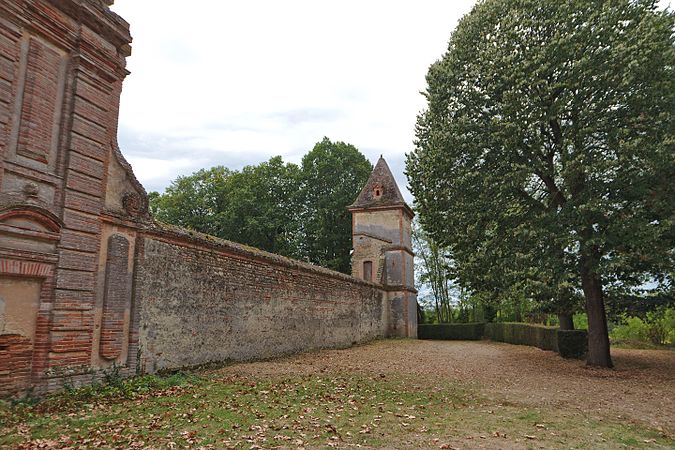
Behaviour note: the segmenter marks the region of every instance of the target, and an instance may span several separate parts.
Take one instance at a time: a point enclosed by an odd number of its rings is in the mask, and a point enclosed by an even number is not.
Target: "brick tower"
[[[352,214],[353,253],[352,258],[352,276],[381,284],[387,292],[389,311],[388,336],[408,337],[417,338],[417,310],[416,291],[414,287],[413,256],[411,241],[411,222],[414,214],[403,198],[392,174],[384,158],[380,157],[365,186],[356,200],[349,208]]]

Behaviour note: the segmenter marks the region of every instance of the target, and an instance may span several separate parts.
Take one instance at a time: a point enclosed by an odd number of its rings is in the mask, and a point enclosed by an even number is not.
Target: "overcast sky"
[[[131,74],[125,81],[121,104],[119,138],[120,147],[147,191],[163,191],[175,177],[220,164],[235,170],[280,155],[287,161],[297,163],[323,136],[353,144],[374,163],[381,153],[387,159],[407,200],[411,201],[403,171],[405,154],[413,149],[415,117],[426,105],[422,94],[429,65],[441,57],[458,19],[470,10],[475,0],[410,0],[406,1],[354,0],[327,1],[313,0],[225,0],[116,0],[113,9],[131,24],[133,52],[127,63]]]
[[[373,163],[383,154],[409,200],[404,172],[404,154],[412,150],[416,115],[424,106],[425,75],[430,64],[441,57],[458,19],[470,10],[474,0],[356,1],[248,0],[244,1],[182,0],[116,0],[113,9],[131,24],[133,54],[128,60],[129,77],[125,81],[121,104],[119,137],[120,147],[146,189],[163,191],[176,176],[188,174],[201,168],[222,165],[235,169],[280,155],[287,161],[297,163],[323,136],[353,144]]]

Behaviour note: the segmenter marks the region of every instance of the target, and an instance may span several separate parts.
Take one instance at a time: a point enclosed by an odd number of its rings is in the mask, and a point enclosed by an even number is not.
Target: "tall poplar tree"
[[[638,289],[670,284],[673,271],[675,178],[673,120],[675,89],[673,38],[674,13],[658,10],[657,2],[642,0],[483,0],[459,22],[443,58],[431,66],[427,78],[428,108],[418,117],[416,149],[408,156],[407,171],[423,226],[438,244],[450,247],[462,281],[477,290],[484,286],[500,287],[517,279],[530,280],[544,292],[583,292],[589,327],[589,365],[612,367],[604,302],[607,293],[630,293]]]

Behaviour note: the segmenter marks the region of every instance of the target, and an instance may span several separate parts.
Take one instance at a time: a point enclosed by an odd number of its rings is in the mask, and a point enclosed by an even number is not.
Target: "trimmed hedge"
[[[518,323],[503,322],[505,323],[488,323],[485,327],[485,336],[492,340],[519,345],[525,345],[537,347],[544,350],[554,351],[558,352],[558,343],[557,332],[560,330],[556,327],[549,327],[538,325]]]
[[[588,345],[587,332],[583,330],[561,330],[556,327],[550,327],[533,324],[504,322],[506,323],[477,323],[455,324],[424,324],[418,325],[418,338],[433,340],[479,340],[484,337],[491,340],[513,344],[533,346],[542,349],[556,352],[565,358],[581,358],[586,354]]]
[[[483,338],[485,323],[463,323],[461,324],[424,324],[418,325],[418,339],[441,340],[480,340]]]
[[[586,330],[558,330],[557,335],[558,347],[558,351],[561,356],[565,358],[583,358],[588,349],[588,336]]]

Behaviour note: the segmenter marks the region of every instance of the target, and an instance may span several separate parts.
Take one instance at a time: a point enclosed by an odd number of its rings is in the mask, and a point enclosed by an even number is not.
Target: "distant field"
[[[617,349],[613,353],[616,370],[589,369],[580,361],[562,359],[554,353],[531,348],[491,342],[387,340],[349,349],[319,351],[263,362],[235,364],[223,368],[165,378],[145,377],[122,383],[113,378],[112,386],[70,391],[35,405],[0,406],[0,446],[15,448],[318,448],[577,448],[675,448],[675,351]]]

